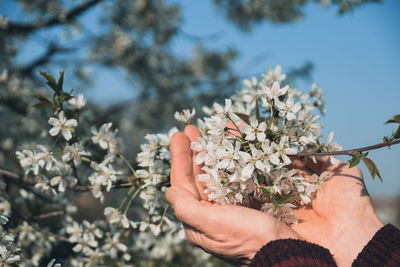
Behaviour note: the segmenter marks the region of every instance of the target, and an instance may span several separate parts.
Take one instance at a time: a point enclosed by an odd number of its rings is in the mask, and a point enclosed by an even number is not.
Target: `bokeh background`
[[[281,65],[284,73],[290,74],[291,84],[307,92],[314,81],[324,90],[327,112],[320,120],[326,137],[330,131],[335,131],[335,140],[347,149],[379,143],[395,129],[395,125],[383,124],[392,116],[400,113],[400,89],[398,85],[400,74],[400,2],[396,0],[374,1],[199,1],[192,0],[146,1],[88,1],[0,0],[0,121],[0,139],[2,143],[0,162],[1,167],[17,168],[14,153],[21,140],[35,140],[34,127],[40,128],[40,123],[27,127],[10,127],[22,117],[31,115],[29,94],[36,90],[43,91],[44,81],[36,74],[39,68],[55,75],[66,67],[65,87],[86,94],[97,120],[92,123],[111,121],[119,128],[129,156],[133,160],[146,132],[164,131],[173,125],[173,113],[176,109],[199,107],[219,101],[241,87],[241,79],[260,75],[270,66]],[[376,163],[384,181],[372,180],[367,170],[362,166],[367,187],[382,219],[395,224],[399,217],[400,173],[400,145],[372,151],[368,154]]]

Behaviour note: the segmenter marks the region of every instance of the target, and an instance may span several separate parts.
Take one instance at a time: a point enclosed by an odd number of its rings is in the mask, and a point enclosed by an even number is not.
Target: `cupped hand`
[[[203,192],[203,186],[195,179],[200,171],[198,166],[194,163],[193,158],[197,155],[190,148],[190,142],[195,141],[200,134],[197,128],[193,126],[187,126],[184,133],[178,133],[173,136],[170,147],[171,155],[171,187],[167,192],[167,198],[173,207],[177,218],[183,222],[184,227],[188,240],[192,243],[217,256],[232,264],[243,265],[249,264],[251,260],[259,249],[268,242],[276,239],[291,238],[299,239],[299,236],[287,225],[277,220],[271,215],[252,209],[240,206],[214,205],[207,201],[207,197]]]
[[[195,152],[190,151],[190,141],[196,141],[201,134],[195,126],[187,126],[184,133],[176,133],[171,141],[171,187],[167,193],[167,198],[174,208],[176,215],[184,224],[186,234],[190,242],[231,263],[242,264],[248,264],[257,251],[266,243],[277,239],[290,238],[301,239],[318,244],[330,250],[339,266],[350,266],[358,254],[382,225],[374,212],[372,204],[363,182],[361,170],[356,167],[351,168],[343,163],[333,165],[328,158],[315,163],[309,159],[292,161],[292,166],[305,172],[320,174],[325,171],[329,172],[330,177],[323,185],[310,205],[295,209],[295,215],[299,220],[298,224],[288,226],[265,213],[255,210],[239,206],[225,206],[213,205],[207,201],[207,197],[203,192],[205,187],[196,179],[201,169],[194,162]]]
[[[325,171],[329,171],[330,177],[323,185],[310,206],[305,206],[295,210],[295,215],[299,220],[298,224],[291,225],[291,228],[307,241],[315,243],[329,249],[338,265],[341,266],[350,266],[358,254],[378,230],[383,226],[375,214],[371,201],[363,181],[362,173],[358,167],[348,168],[350,166],[341,162],[335,165],[330,162],[329,157],[315,163],[310,158],[303,160],[293,160],[292,165],[296,168],[304,170],[308,172],[320,174]]]

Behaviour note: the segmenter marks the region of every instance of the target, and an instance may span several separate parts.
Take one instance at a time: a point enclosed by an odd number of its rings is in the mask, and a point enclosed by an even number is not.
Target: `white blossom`
[[[69,103],[74,106],[74,108],[79,110],[80,109],[86,105],[86,99],[83,94],[78,94],[77,96],[72,98],[72,99],[69,100]]]
[[[270,67],[269,67],[267,71],[267,74],[262,74],[263,79],[268,83],[266,84],[271,84],[274,82],[279,82],[279,83],[286,79],[286,74],[281,74],[281,66],[279,65],[277,65],[273,71]]]
[[[295,119],[295,115],[294,114],[298,112],[301,108],[301,107],[300,103],[298,103],[294,104],[294,100],[292,95],[289,95],[289,96],[286,101],[287,102],[277,102],[276,105],[278,107],[279,111],[279,116],[283,117],[284,116],[286,115],[287,120],[291,120]]]
[[[124,252],[127,251],[127,246],[124,244],[120,242],[120,233],[115,233],[112,237],[108,236],[107,237],[107,243],[103,246],[103,250],[108,251],[109,251],[111,259],[112,258],[116,258],[117,256],[118,251]]]
[[[243,125],[240,131],[246,135],[245,139],[251,141],[256,139],[261,142],[262,142],[266,139],[265,131],[267,127],[267,125],[265,121],[259,123],[255,116],[251,116],[249,119],[250,121],[250,125]]]
[[[71,131],[73,131],[73,127],[77,127],[78,123],[75,119],[69,119],[68,121],[64,114],[64,110],[59,113],[58,119],[53,117],[49,119],[48,123],[54,127],[49,130],[50,136],[54,136],[58,135],[60,131],[65,139],[69,141],[72,137]]]
[[[185,123],[186,124],[190,124],[191,120],[192,119],[196,112],[194,108],[193,108],[191,112],[189,109],[185,109],[181,111],[183,112],[178,112],[178,111],[174,113],[174,116],[177,121],[180,121]]]

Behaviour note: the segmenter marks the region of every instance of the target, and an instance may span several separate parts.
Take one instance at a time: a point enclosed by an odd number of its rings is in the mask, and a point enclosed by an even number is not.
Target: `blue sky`
[[[310,4],[306,7],[304,19],[300,22],[283,25],[277,25],[266,23],[256,26],[251,33],[244,33],[238,30],[223,18],[211,1],[185,0],[187,1],[173,1],[182,5],[184,21],[183,31],[198,36],[207,36],[218,33],[218,38],[204,39],[204,46],[219,49],[230,47],[238,49],[241,53],[234,66],[241,75],[258,75],[266,70],[268,66],[281,65],[284,71],[292,67],[298,67],[308,60],[314,64],[313,78],[324,91],[328,113],[320,119],[326,137],[330,131],[334,131],[336,141],[343,145],[344,149],[365,146],[381,142],[383,136],[390,135],[395,125],[384,125],[385,121],[395,114],[400,114],[400,89],[399,85],[400,71],[400,1],[388,0],[381,4],[370,4],[357,8],[354,12],[338,17],[336,7],[324,8],[316,4]],[[376,162],[385,182],[373,181],[365,167],[361,165],[367,187],[373,197],[396,196],[400,194],[400,144],[389,150],[385,149],[370,151],[370,157]],[[190,56],[194,44],[186,38],[179,36],[171,47],[184,58]],[[116,97],[115,90],[108,96],[107,83],[103,83],[105,88],[102,95],[98,93],[102,86],[95,87],[96,100],[102,103]],[[119,76],[105,74],[107,79],[115,79],[120,85],[120,99],[134,95],[124,85]],[[298,83],[300,90],[308,90],[312,82],[306,83]]]
[[[240,50],[240,56],[235,62],[234,67],[242,76],[258,75],[266,70],[268,66],[281,65],[284,72],[292,67],[298,67],[308,60],[314,64],[313,78],[324,91],[328,112],[320,121],[326,135],[331,131],[336,131],[335,140],[346,149],[379,143],[384,135],[390,135],[396,126],[382,124],[394,114],[400,114],[400,89],[399,85],[400,71],[400,0],[387,0],[380,4],[367,4],[344,16],[338,16],[335,7],[325,8],[313,3],[305,6],[305,18],[301,21],[284,25],[277,25],[266,23],[256,26],[251,33],[243,33],[226,21],[222,14],[218,13],[212,1],[187,0],[183,1],[172,0],[170,1],[182,5],[184,21],[183,31],[195,35],[201,36],[218,33],[217,39],[204,39],[204,46],[212,48],[222,49],[232,47]],[[389,150],[385,149],[370,151],[370,157],[376,162],[385,182],[373,181],[366,169],[362,167],[367,187],[372,197],[389,196],[396,196],[400,194],[400,144]],[[91,100],[102,104],[106,104],[135,96],[128,86],[123,72],[95,69],[98,73],[94,88],[85,92]],[[194,44],[182,35],[177,37],[171,47],[183,57],[189,57]],[[299,89],[308,91],[312,81],[298,83]],[[0,13],[16,12],[6,8],[3,4],[0,8]],[[88,26],[95,24],[90,15],[85,18]],[[25,56],[32,50],[30,45]],[[109,90],[112,83],[113,90]]]

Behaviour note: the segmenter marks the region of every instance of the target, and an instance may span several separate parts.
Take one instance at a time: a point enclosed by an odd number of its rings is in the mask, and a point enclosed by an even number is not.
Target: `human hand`
[[[263,212],[240,206],[226,206],[214,205],[207,201],[207,197],[203,192],[203,187],[196,179],[200,170],[193,160],[196,155],[190,148],[190,142],[196,140],[200,133],[196,127],[192,126],[187,126],[184,133],[178,133],[173,136],[170,146],[171,158],[171,187],[167,192],[167,198],[173,207],[177,218],[183,222],[187,238],[190,242],[219,257],[232,264],[243,265],[249,264],[251,260],[259,249],[267,243],[273,240],[288,238],[300,239],[299,237],[290,227],[276,219],[272,216]]]
[[[349,165],[342,163],[334,165],[327,158],[314,164],[310,159],[302,160],[293,160],[292,165],[296,168],[310,172],[320,174],[325,171],[330,172],[330,177],[323,185],[312,202],[311,206],[305,206],[297,209],[294,213],[299,220],[298,224],[291,225],[292,229],[307,241],[315,243],[329,249],[338,265],[341,266],[349,266],[356,258],[358,254],[378,230],[383,226],[375,214],[370,198],[363,182],[362,173],[358,167],[349,168]]]

